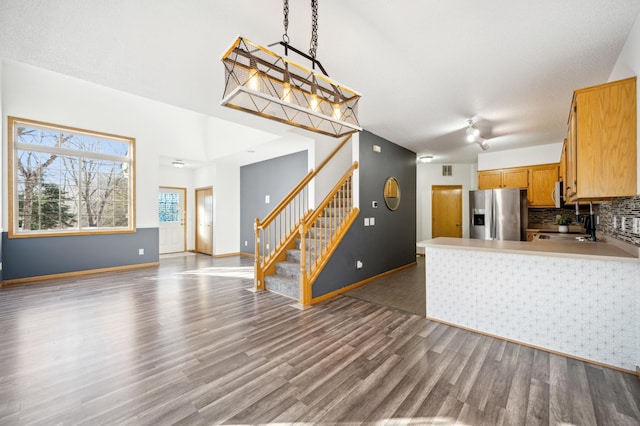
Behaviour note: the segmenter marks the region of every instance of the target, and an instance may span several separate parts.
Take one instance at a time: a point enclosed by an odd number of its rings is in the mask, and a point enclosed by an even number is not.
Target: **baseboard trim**
[[[640,366],[636,365],[636,375],[638,379],[639,381],[640,379]]]
[[[251,253],[243,252],[239,252],[239,255],[242,256],[248,257],[255,258],[255,255]]]
[[[148,263],[138,264],[101,268],[70,272],[65,273],[53,274],[6,280],[2,281],[2,285],[9,285],[33,283],[50,280],[64,278],[66,278],[107,272],[126,271],[124,270],[138,269],[150,267],[159,266],[160,262],[152,262]]]
[[[311,302],[312,305],[329,299],[338,295],[346,292],[366,284],[370,282],[378,279],[395,273],[413,266],[417,265],[417,262],[412,262],[408,264],[385,272],[366,279],[326,294],[312,299]]]
[[[527,347],[543,351],[551,354],[558,355],[568,358],[599,366],[634,375],[639,375],[640,367],[636,366],[636,372],[619,367],[596,361],[561,352],[531,344],[497,335],[477,330],[472,328],[459,325],[427,316],[426,319],[449,326],[454,327],[486,336],[517,344]]]
[[[253,257],[253,255],[251,254],[240,252],[236,252],[232,253],[216,254],[211,257],[216,258],[221,258],[239,256],[248,256]]]

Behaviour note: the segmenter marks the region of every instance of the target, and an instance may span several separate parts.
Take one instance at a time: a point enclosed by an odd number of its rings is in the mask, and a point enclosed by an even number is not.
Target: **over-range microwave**
[[[555,204],[555,208],[560,208],[564,206],[563,187],[563,182],[561,181],[556,181],[555,184],[554,189],[552,193],[552,198]]]

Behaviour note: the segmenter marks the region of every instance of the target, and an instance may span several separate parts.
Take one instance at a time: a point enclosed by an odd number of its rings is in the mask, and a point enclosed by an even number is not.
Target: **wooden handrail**
[[[351,135],[347,135],[342,141],[329,155],[316,169],[312,169],[308,173],[285,197],[263,220],[256,223],[257,229],[263,229],[265,225],[269,224],[277,215],[281,213],[285,206],[289,204],[296,196],[312,179],[316,177],[323,168],[351,138]]]
[[[299,225],[299,232],[301,256],[300,267],[300,280],[299,284],[300,292],[299,298],[302,304],[307,305],[312,302],[312,287],[322,270],[357,217],[359,212],[358,208],[353,207],[353,191],[352,182],[353,172],[360,166],[356,160],[349,168],[313,213]],[[325,221],[320,229],[317,221],[329,207],[332,211],[328,216],[329,220],[328,231],[319,234],[313,230],[322,229],[328,225]],[[339,192],[348,190],[348,203],[344,203],[344,195],[340,199]],[[311,243],[307,248],[307,238]],[[334,208],[338,209],[337,213],[332,212]],[[311,233],[312,237],[307,236]]]
[[[342,177],[325,198],[318,208],[314,212],[303,224],[302,230],[306,233],[314,222],[316,221],[323,211],[333,199],[336,193],[340,190],[342,186],[349,178],[353,171],[357,169],[359,165],[356,160],[345,173]]]

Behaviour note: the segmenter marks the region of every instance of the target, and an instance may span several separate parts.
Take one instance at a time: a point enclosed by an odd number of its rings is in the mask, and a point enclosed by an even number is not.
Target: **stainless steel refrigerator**
[[[476,239],[525,241],[526,237],[526,229],[528,225],[527,194],[526,190],[510,188],[500,189],[469,191],[470,222],[470,237]]]

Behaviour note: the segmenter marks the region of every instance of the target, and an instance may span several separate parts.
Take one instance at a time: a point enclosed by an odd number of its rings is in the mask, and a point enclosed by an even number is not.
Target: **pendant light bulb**
[[[285,64],[285,70],[283,80],[283,85],[282,100],[286,102],[292,102],[293,100],[293,96],[292,89],[290,81],[290,75],[288,69],[288,64]]]
[[[250,61],[250,66],[248,84],[249,89],[256,91],[260,91],[260,86],[259,73],[255,59],[252,58]]]
[[[315,81],[315,76],[314,79],[314,83],[312,84],[309,104],[309,108],[313,111],[317,112],[319,108],[319,99],[317,93],[317,84]]]

